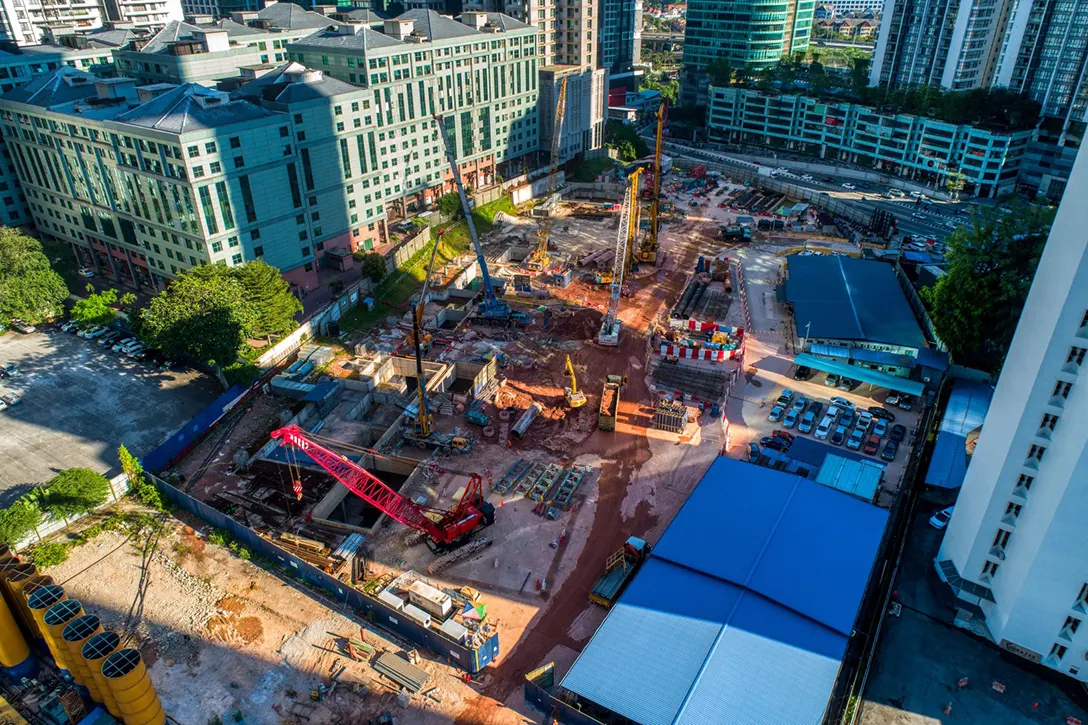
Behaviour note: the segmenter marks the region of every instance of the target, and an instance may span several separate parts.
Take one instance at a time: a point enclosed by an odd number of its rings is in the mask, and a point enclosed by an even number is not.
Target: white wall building
[[[1075,195],[1067,195],[1059,209],[954,512],[936,560],[938,571],[957,593],[959,623],[985,630],[1003,648],[1088,683],[1088,578],[1088,444],[1088,346],[1088,250],[1083,229],[1088,228],[1088,207]],[[1088,183],[1088,153],[1080,153],[1069,182],[1079,189]]]
[[[69,26],[78,33],[100,28],[108,21],[125,24],[135,30],[154,30],[162,27],[171,20],[182,18],[182,0],[71,0],[67,2],[28,0],[0,0],[0,14],[4,23],[0,34],[20,46],[37,45],[41,43],[44,30],[48,27]]]

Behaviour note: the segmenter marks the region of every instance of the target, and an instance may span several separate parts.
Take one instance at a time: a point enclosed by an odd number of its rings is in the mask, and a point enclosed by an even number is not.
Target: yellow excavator
[[[586,404],[586,398],[585,394],[578,390],[576,378],[571,359],[569,354],[566,355],[565,366],[566,373],[570,378],[571,383],[570,387],[564,388],[565,399],[568,405],[572,408],[579,408]]]

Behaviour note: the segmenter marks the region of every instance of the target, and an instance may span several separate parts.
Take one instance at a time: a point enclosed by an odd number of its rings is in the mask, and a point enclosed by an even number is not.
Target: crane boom
[[[645,247],[642,261],[655,262],[659,244],[658,238],[659,226],[661,184],[661,166],[664,123],[667,112],[667,100],[663,97],[657,115],[655,150],[653,161],[653,182],[650,213],[650,235],[648,243]]]
[[[628,263],[628,247],[630,240],[631,207],[639,201],[632,198],[632,187],[629,183],[625,191],[617,235],[612,282],[610,286],[610,296],[607,308],[598,337],[598,343],[613,346],[619,344],[620,321],[618,316],[624,278]]]
[[[426,395],[425,375],[422,360],[422,317],[439,244],[440,239],[435,242],[427,269],[425,281],[420,293],[419,300],[413,312],[413,335],[419,397],[419,413],[417,420],[419,434],[423,437],[429,436],[431,432],[431,422]]]
[[[561,134],[565,116],[567,77],[562,77],[555,111],[551,144],[549,173],[547,179],[545,199],[549,200],[556,191],[558,184],[558,170],[561,147]],[[550,213],[542,218],[538,231],[538,242],[527,263],[529,269],[540,270],[547,266],[550,260],[549,249],[549,242],[552,223]]]
[[[493,509],[482,499],[482,477],[472,473],[469,485],[454,511],[423,507],[402,496],[359,465],[309,438],[297,425],[289,425],[271,432],[271,437],[305,453],[311,460],[354,493],[398,522],[426,534],[438,545],[449,545],[480,527],[493,522]]]

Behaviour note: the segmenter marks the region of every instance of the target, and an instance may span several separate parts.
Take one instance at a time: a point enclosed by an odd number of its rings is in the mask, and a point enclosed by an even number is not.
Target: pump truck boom
[[[354,462],[319,443],[294,424],[272,431],[271,438],[280,441],[291,450],[303,453],[331,476],[365,501],[399,522],[428,536],[432,550],[441,551],[452,549],[466,542],[471,535],[494,522],[494,507],[484,499],[481,475],[473,473],[462,497],[453,511],[419,505],[396,492],[375,476]],[[301,482],[295,481],[296,490],[301,490]]]
[[[454,146],[441,115],[434,115],[433,119],[439,130],[444,144],[448,161],[461,204],[467,226],[476,254],[482,277],[485,299],[478,305],[476,318],[488,324],[524,327],[531,321],[526,313],[513,311],[508,303],[498,298],[494,290],[482,246],[479,239],[461,177]]]

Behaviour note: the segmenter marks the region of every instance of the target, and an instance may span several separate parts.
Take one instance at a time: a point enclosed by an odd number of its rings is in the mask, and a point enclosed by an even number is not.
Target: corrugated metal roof
[[[864,348],[851,348],[851,359],[870,363],[912,368],[914,365],[915,359],[909,356],[901,355],[897,355],[888,352],[868,349]]]
[[[857,497],[866,501],[873,501],[880,484],[884,468],[871,461],[861,461],[848,459],[832,453],[826,457],[815,478],[816,482]]]
[[[922,395],[925,389],[923,383],[890,375],[869,369],[844,363],[834,359],[824,358],[808,353],[800,353],[794,359],[795,364],[861,381],[861,382],[895,390],[916,396]]]
[[[834,345],[819,343],[810,343],[808,347],[812,354],[834,357],[840,357],[849,359],[851,354],[851,348],[847,346]]]
[[[982,425],[991,403],[994,390],[992,385],[956,379],[948,400],[925,479],[927,485],[945,488],[957,488],[962,485],[969,461],[966,454],[966,435]]]
[[[716,461],[667,530],[651,556],[563,680],[562,687],[643,725],[722,723],[725,712],[729,723],[820,723],[827,705],[888,518],[886,511],[800,477],[721,457]]]
[[[789,277],[785,286],[786,299],[793,304],[796,329],[806,337],[847,340],[865,340],[914,347],[925,346],[925,338],[890,264],[839,255],[792,255],[787,258]]]

